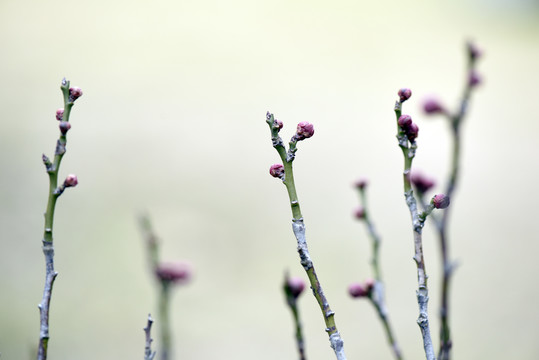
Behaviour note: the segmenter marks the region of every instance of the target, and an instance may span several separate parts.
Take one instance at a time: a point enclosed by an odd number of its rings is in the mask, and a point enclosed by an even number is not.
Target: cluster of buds
[[[294,138],[296,141],[300,141],[313,136],[314,134],[314,127],[311,123],[307,122],[300,122],[297,126],[297,130],[295,136],[294,134]]]
[[[284,180],[285,172],[284,166],[281,164],[275,164],[271,166],[269,170],[270,175],[276,178],[280,178],[280,179]]]
[[[417,124],[413,123],[411,116],[407,115],[401,115],[398,120],[398,124],[405,134],[410,142],[414,142],[418,135],[419,128],[418,128]]]
[[[77,87],[70,87],[69,90],[69,102],[73,102],[83,95],[81,88]]]
[[[414,172],[411,176],[410,180],[411,182],[414,186],[419,194],[420,195],[424,194],[433,187],[435,186],[435,181],[423,175],[422,173],[418,172]]]
[[[443,209],[447,208],[450,204],[450,197],[444,194],[437,194],[431,199],[432,203],[436,209]]]
[[[361,283],[353,283],[349,286],[348,291],[349,293],[353,298],[368,297],[371,295],[373,289],[375,284],[375,280],[373,279],[367,279],[365,282]]]
[[[402,88],[398,91],[398,95],[401,103],[402,103],[410,98],[412,94],[411,89],[407,88]]]
[[[156,275],[159,280],[164,283],[171,283],[178,284],[187,282],[191,276],[191,268],[188,264],[180,262],[173,262],[169,263],[163,263],[159,264],[155,272]]]

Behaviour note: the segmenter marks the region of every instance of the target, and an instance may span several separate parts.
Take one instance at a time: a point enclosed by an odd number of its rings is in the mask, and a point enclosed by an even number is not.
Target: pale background
[[[0,7],[0,152],[0,359],[30,359],[38,337],[38,309],[44,278],[44,263],[40,245],[48,183],[40,154],[52,154],[58,133],[54,112],[62,104],[59,84],[64,75],[85,92],[73,110],[67,150],[60,174],[77,173],[80,184],[60,197],[56,214],[55,233],[57,278],[52,299],[50,359],[134,359],[143,357],[143,331],[147,314],[156,312],[154,287],[148,273],[135,215],[147,209],[163,241],[163,258],[190,260],[196,273],[192,283],[175,292],[172,310],[177,359],[297,359],[291,319],[280,289],[284,269],[303,277],[290,224],[291,215],[283,185],[268,175],[268,167],[279,159],[270,142],[265,113],[268,109],[286,124],[281,134],[288,140],[299,120],[315,123],[316,136],[301,144],[295,164],[297,184],[313,258],[331,304],[350,359],[391,359],[381,326],[367,301],[353,301],[345,294],[348,283],[370,277],[370,250],[364,228],[350,216],[358,201],[350,184],[361,175],[370,177],[371,212],[383,237],[382,264],[387,283],[388,306],[406,358],[423,358],[415,295],[416,277],[408,211],[403,201],[401,178],[402,155],[396,144],[393,106],[398,88],[408,85],[414,94],[404,108],[420,126],[417,166],[442,181],[447,172],[448,132],[441,119],[428,119],[420,113],[420,99],[437,92],[448,104],[456,104],[464,82],[464,40],[474,38],[486,52],[478,67],[486,80],[474,97],[464,129],[464,158],[461,182],[452,206],[451,236],[453,256],[461,262],[452,286],[454,359],[538,359],[539,312],[537,210],[538,159],[539,7],[537,1],[280,1],[204,0],[164,1],[0,1]],[[310,293],[300,298],[309,359],[333,359],[318,307]],[[430,312],[434,339],[438,345],[439,264],[435,236],[429,223],[424,237],[431,290]]]

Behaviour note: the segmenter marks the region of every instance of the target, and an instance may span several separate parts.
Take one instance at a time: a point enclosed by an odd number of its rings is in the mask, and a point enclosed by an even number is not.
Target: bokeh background
[[[351,217],[358,200],[351,184],[360,176],[368,176],[371,213],[383,238],[382,265],[387,284],[388,307],[406,358],[423,358],[420,333],[417,327],[416,276],[409,216],[402,194],[402,155],[396,144],[393,106],[399,87],[411,87],[414,95],[404,108],[421,127],[416,167],[443,183],[448,167],[449,133],[442,119],[427,119],[420,111],[421,100],[434,92],[449,106],[456,106],[465,80],[465,41],[473,38],[486,53],[478,67],[485,81],[474,95],[464,129],[462,178],[452,205],[451,254],[460,264],[452,286],[454,359],[538,359],[539,316],[537,208],[538,159],[539,7],[537,1],[330,1],[160,0],[154,1],[0,1],[0,154],[0,350],[2,359],[31,359],[38,337],[38,304],[42,295],[44,263],[40,244],[48,180],[41,162],[41,153],[52,155],[58,134],[55,110],[63,105],[59,85],[64,76],[85,92],[73,110],[67,150],[60,174],[77,173],[80,185],[61,196],[57,207],[55,229],[57,279],[52,300],[50,359],[142,359],[144,322],[148,313],[156,314],[156,288],[151,280],[135,215],[147,210],[162,241],[163,260],[188,260],[194,268],[193,282],[176,290],[172,308],[176,359],[296,359],[291,318],[280,289],[284,271],[304,277],[296,253],[286,192],[281,183],[268,175],[268,167],[279,159],[270,142],[265,116],[268,109],[286,124],[281,134],[288,139],[300,120],[315,123],[316,136],[301,144],[295,164],[296,181],[306,223],[310,249],[342,335],[349,359],[391,359],[379,321],[367,301],[352,301],[345,292],[349,283],[370,277],[370,248],[364,227]],[[300,299],[309,359],[333,359],[317,304],[309,293]],[[430,311],[433,335],[437,339],[440,272],[435,234],[430,223],[424,237],[431,291]]]

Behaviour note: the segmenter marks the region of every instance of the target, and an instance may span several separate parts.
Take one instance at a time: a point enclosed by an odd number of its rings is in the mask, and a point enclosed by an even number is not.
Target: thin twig
[[[153,323],[153,319],[149,313],[147,322],[147,326],[143,329],[145,333],[145,353],[144,360],[152,360],[156,357],[156,352],[151,350],[151,344],[153,340],[151,336],[151,328]]]
[[[304,288],[304,283],[302,279],[296,278],[290,279],[287,272],[285,275],[285,280],[283,285],[283,289],[286,298],[286,302],[290,309],[294,318],[295,330],[296,331],[295,336],[297,348],[298,350],[299,360],[306,360],[305,347],[305,343],[302,329],[302,325],[300,320],[299,311],[297,304],[297,300],[299,296],[302,292]]]
[[[76,186],[78,181],[75,175],[69,175],[64,182],[58,187],[58,173],[62,159],[66,151],[66,146],[67,140],[66,135],[71,126],[69,122],[70,113],[76,99],[82,95],[82,91],[78,88],[70,88],[70,82],[63,78],[61,88],[64,100],[64,108],[57,111],[56,117],[60,122],[60,136],[57,142],[54,159],[52,163],[46,155],[41,156],[49,177],[49,193],[47,207],[44,215],[45,219],[42,247],[45,259],[46,271],[45,282],[42,300],[38,307],[40,311],[40,333],[37,357],[38,360],[45,360],[47,356],[49,337],[49,323],[50,305],[53,287],[54,282],[58,274],[55,270],[54,265],[54,254],[53,235],[54,213],[57,199],[64,192],[65,188]]]
[[[365,223],[371,241],[372,249],[372,255],[371,264],[374,274],[375,281],[372,289],[370,292],[368,297],[372,304],[375,308],[380,319],[382,321],[389,345],[396,359],[401,360],[403,359],[401,351],[391,326],[387,308],[385,301],[385,295],[384,284],[381,273],[379,257],[381,238],[377,232],[373,223],[370,217],[370,213],[368,209],[366,194],[366,183],[363,184],[357,187],[359,192],[362,209],[362,213],[360,219]]]
[[[266,116],[266,121],[271,130],[272,142],[280,157],[284,168],[283,181],[288,193],[293,216],[292,223],[293,231],[297,241],[297,247],[301,264],[306,272],[310,282],[313,293],[321,309],[326,326],[326,332],[328,333],[331,346],[338,360],[345,360],[346,358],[343,347],[343,341],[337,328],[334,317],[334,313],[331,309],[323,290],[315,270],[307,245],[305,234],[305,226],[296,191],[294,180],[292,163],[295,157],[297,142],[306,138],[302,133],[298,125],[298,132],[292,138],[289,144],[289,150],[287,151],[278,133],[281,127],[272,114],[268,112]],[[312,125],[308,124],[313,132]]]

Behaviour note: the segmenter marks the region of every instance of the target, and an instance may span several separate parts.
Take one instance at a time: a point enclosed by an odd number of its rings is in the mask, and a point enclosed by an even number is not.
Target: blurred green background
[[[538,359],[539,316],[537,208],[538,159],[539,7],[537,1],[297,1],[193,0],[175,1],[0,1],[0,95],[2,130],[0,134],[0,350],[2,359],[29,359],[38,342],[38,303],[43,295],[44,265],[40,244],[48,183],[40,154],[52,155],[58,134],[55,110],[63,106],[59,86],[64,76],[85,92],[73,110],[67,150],[60,174],[77,173],[80,186],[63,194],[57,206],[55,229],[57,279],[52,299],[50,360],[143,358],[143,328],[148,312],[156,314],[156,290],[151,281],[135,216],[141,211],[148,211],[162,240],[163,260],[187,259],[194,267],[194,280],[174,293],[172,308],[176,359],[296,359],[291,317],[280,288],[284,270],[303,277],[290,224],[291,215],[284,186],[267,174],[269,166],[278,161],[264,117],[268,109],[284,122],[283,137],[290,138],[299,120],[315,123],[316,136],[300,144],[295,170],[311,253],[333,309],[350,359],[391,359],[379,321],[367,301],[352,301],[345,292],[349,283],[370,277],[370,246],[363,227],[351,215],[358,202],[351,183],[360,176],[368,176],[371,213],[383,238],[382,265],[387,284],[388,307],[406,358],[423,358],[420,333],[417,326],[416,277],[409,214],[402,197],[402,155],[396,144],[393,106],[398,88],[408,86],[414,94],[404,108],[420,126],[416,166],[442,183],[447,173],[449,140],[446,125],[441,119],[427,119],[420,111],[421,98],[436,92],[450,107],[457,104],[465,76],[465,41],[473,38],[486,53],[478,68],[486,81],[474,95],[464,130],[464,158],[461,182],[452,206],[451,254],[460,264],[452,286],[454,359]],[[307,340],[307,356],[312,360],[333,358],[318,307],[309,293],[300,300]],[[437,342],[440,269],[435,235],[429,223],[424,237],[431,290],[430,310],[433,335]]]

